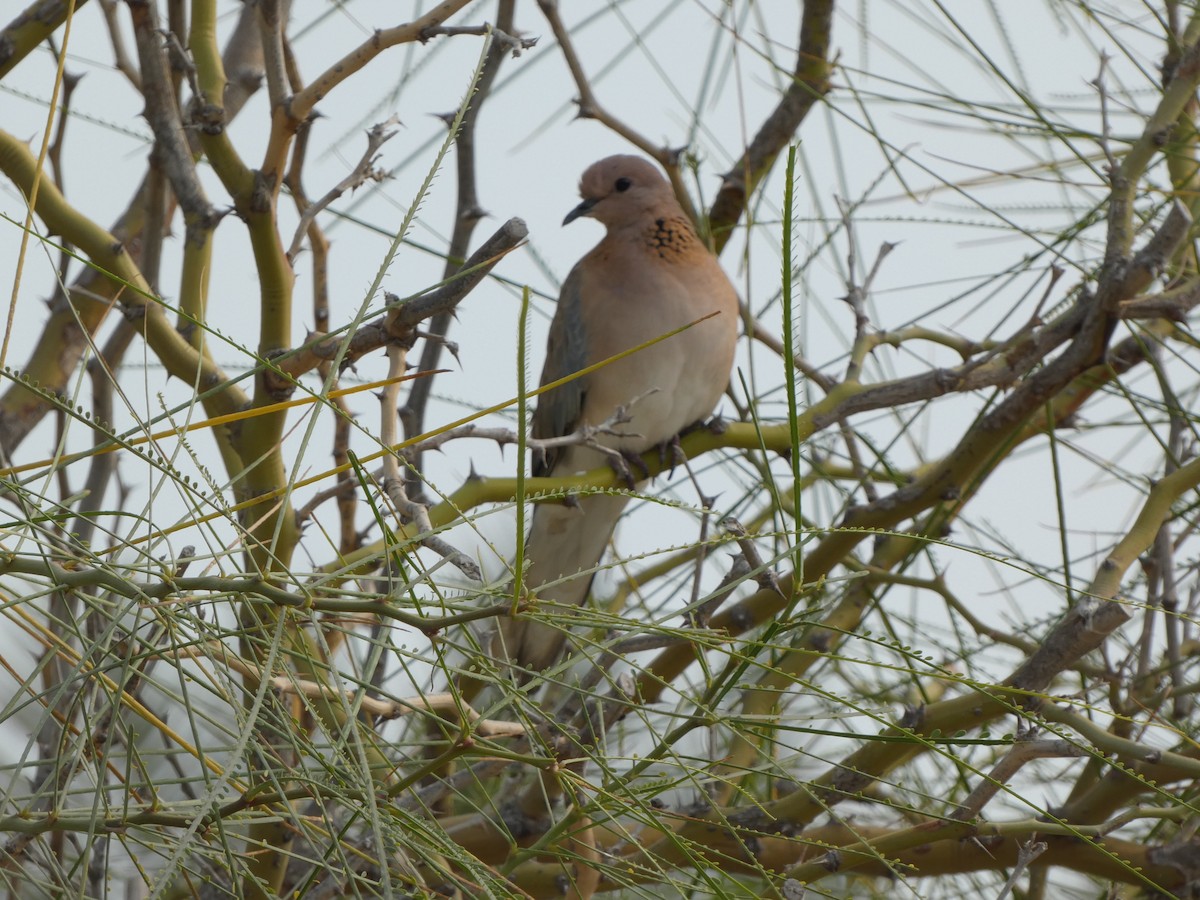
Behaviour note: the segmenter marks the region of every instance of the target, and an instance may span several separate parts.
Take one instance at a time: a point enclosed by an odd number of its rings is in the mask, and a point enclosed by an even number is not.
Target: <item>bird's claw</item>
[[[613,452],[609,456],[610,465],[619,478],[623,481],[629,490],[634,490],[637,482],[633,475],[632,467],[638,469],[643,479],[649,477],[649,469],[640,455],[630,450],[621,449]]]
[[[667,469],[669,463],[668,477],[672,476],[676,465],[687,462],[687,457],[681,446],[680,435],[676,435],[665,441],[661,442],[658,446],[660,468]]]
[[[640,453],[628,450],[622,450],[622,455],[627,462],[639,471],[643,479],[650,477],[650,471],[648,466],[643,459]]]

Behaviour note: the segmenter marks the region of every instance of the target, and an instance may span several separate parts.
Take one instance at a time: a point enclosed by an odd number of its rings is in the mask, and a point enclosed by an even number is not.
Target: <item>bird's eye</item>
[[[616,180],[614,187],[615,186],[616,191],[623,192],[633,185],[631,179],[627,177],[621,177]]]

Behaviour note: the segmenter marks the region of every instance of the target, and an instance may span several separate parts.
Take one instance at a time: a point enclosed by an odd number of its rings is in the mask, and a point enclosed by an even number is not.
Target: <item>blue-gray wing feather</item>
[[[587,341],[581,308],[581,285],[580,266],[576,265],[564,281],[549,333],[546,358],[540,383],[544,385],[579,371],[587,365]],[[587,375],[540,395],[532,420],[531,434],[536,439],[559,437],[572,433],[578,428],[587,388]],[[562,451],[551,449],[534,459],[533,476],[550,475]]]

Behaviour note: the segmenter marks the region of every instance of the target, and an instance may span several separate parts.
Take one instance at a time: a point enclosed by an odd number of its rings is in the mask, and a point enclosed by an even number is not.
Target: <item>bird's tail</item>
[[[585,603],[594,575],[593,569],[598,565],[629,497],[621,495],[599,494],[581,498],[577,505],[542,504],[535,507],[525,553],[528,565],[523,578],[525,591],[533,601],[532,610],[517,617],[501,620],[494,651],[497,659],[507,658],[521,669],[545,670],[557,660],[565,639],[564,628],[531,619],[530,614],[544,609],[552,615],[556,612],[548,607],[577,607]]]

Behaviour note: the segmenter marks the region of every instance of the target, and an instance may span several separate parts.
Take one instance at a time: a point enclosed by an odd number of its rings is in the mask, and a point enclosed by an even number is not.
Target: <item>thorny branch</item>
[[[523,51],[531,49],[537,45],[539,39],[510,34],[496,27],[485,24],[478,26],[438,26],[427,28],[420,34],[419,38],[423,43],[437,36],[456,36],[460,35],[481,36],[490,36],[504,48],[511,51],[513,58],[519,58]]]
[[[210,657],[289,698],[344,700],[381,719],[428,712],[465,734],[457,753],[475,736],[511,739],[502,752],[427,782],[397,780],[397,807],[429,815],[430,807],[518,764],[539,773],[533,782],[510,778],[488,812],[437,818],[449,836],[490,865],[509,858],[515,887],[568,885],[579,897],[612,885],[612,871],[661,878],[662,868],[713,860],[756,876],[798,865],[791,875],[816,879],[821,867],[904,875],[922,864],[912,841],[936,835],[923,860],[945,847],[1014,867],[1006,891],[1026,869],[1065,852],[1119,853],[1166,886],[1195,852],[1188,839],[1151,855],[1127,843],[1103,843],[1104,834],[1143,812],[1107,815],[1105,789],[1120,783],[1128,794],[1196,773],[1192,754],[1144,746],[1121,729],[1138,714],[1134,706],[1173,697],[1181,719],[1190,693],[1181,631],[1170,631],[1166,670],[1155,669],[1146,640],[1135,689],[1126,690],[1106,661],[1081,663],[1129,618],[1127,599],[1118,593],[1126,569],[1140,557],[1153,586],[1148,595],[1174,620],[1187,600],[1174,576],[1185,531],[1173,506],[1192,496],[1200,474],[1187,458],[1185,401],[1164,389],[1170,424],[1164,477],[1150,486],[1139,522],[1098,566],[1092,585],[1043,638],[1010,639],[1026,660],[1000,683],[945,679],[962,693],[917,707],[814,780],[718,810],[702,803],[680,815],[662,814],[632,834],[609,827],[592,806],[629,788],[624,772],[604,771],[602,790],[593,790],[586,763],[607,738],[606,729],[633,709],[642,714],[696,657],[712,647],[732,647],[731,663],[770,670],[744,692],[785,691],[804,681],[807,660],[834,658],[840,638],[859,627],[874,590],[924,545],[940,540],[994,466],[994,453],[1064,425],[1087,397],[1153,355],[1152,342],[1170,331],[1159,321],[1111,348],[1108,342],[1117,319],[1183,321],[1200,300],[1200,280],[1176,261],[1193,228],[1189,210],[1177,202],[1140,251],[1132,252],[1137,154],[1155,150],[1194,94],[1200,47],[1192,41],[1165,70],[1172,98],[1124,160],[1113,154],[1101,65],[1101,145],[1113,171],[1108,255],[1094,287],[1073,292],[1067,312],[1043,323],[1040,309],[1007,340],[972,342],[916,325],[892,333],[871,330],[864,303],[878,264],[862,284],[849,283],[856,344],[842,384],[801,358],[790,360],[827,394],[809,420],[810,434],[835,424],[846,428],[850,472],[866,484],[838,528],[814,529],[804,555],[811,586],[774,572],[746,528],[727,517],[726,533],[741,550],[710,598],[692,605],[695,628],[608,641],[586,669],[552,673],[567,700],[538,706],[549,694],[514,693],[505,699],[529,721],[489,721],[454,693],[383,700],[307,678],[279,676],[260,662],[227,654],[225,643],[193,644],[174,659]],[[958,733],[1017,712],[1064,724],[1086,741],[1097,769],[1111,768],[1055,814],[1096,818],[1095,828],[1067,822],[1073,833],[1044,835],[1060,823],[1032,822],[1020,836],[974,821],[1008,781],[1033,759],[1078,756],[1085,752],[1075,741],[1021,739],[944,821],[920,820],[912,831],[808,824],[848,800],[869,802],[882,774]],[[315,612],[359,617],[338,623],[398,622],[425,634],[508,613],[506,602],[438,616],[407,612],[393,595],[340,598],[321,593],[345,573],[289,591],[273,578],[184,577],[189,560],[183,553],[159,580],[124,580],[109,567],[4,556],[0,571],[43,578],[56,595],[105,591],[157,610],[196,603],[206,592],[305,619]],[[397,392],[409,349],[423,336],[431,359],[448,346],[444,328],[419,329],[428,318],[445,318],[502,256],[524,238],[524,224],[513,219],[461,267],[471,230],[483,214],[474,190],[472,149],[460,145],[460,201],[444,286],[409,298],[387,297],[387,311],[352,335],[330,334],[327,313],[316,312],[317,331],[301,349],[276,361],[289,379],[329,362],[345,344],[349,361],[385,346],[392,378],[382,398],[381,443],[398,447]],[[793,82],[724,182],[711,214],[718,245],[742,218],[776,155],[828,87],[832,3],[806,2]],[[925,460],[907,482],[863,458],[845,420],[852,414],[990,386],[1005,389],[941,459]],[[302,130],[316,101],[391,42],[483,33],[478,27],[434,25],[381,32],[305,89],[290,68],[284,7],[265,0],[256,32],[272,105],[283,116],[304,112]],[[149,89],[145,98],[162,171],[147,181],[149,231],[138,247],[147,284],[155,285],[165,209],[164,172],[186,215],[208,222],[213,214],[199,186],[175,96]],[[862,387],[863,361],[877,346],[929,339],[960,353],[961,366]],[[439,539],[402,456],[388,455],[378,475],[392,507],[425,544],[477,579],[471,560]],[[1113,673],[1113,727],[1044,704],[1050,687],[1070,667],[1080,674]],[[677,154],[647,142],[597,104],[555,2],[540,0],[580,92],[580,115],[595,118],[658,157],[677,179]],[[145,81],[169,79],[150,0],[129,0]],[[315,219],[334,194],[310,204],[297,189],[304,153],[299,136],[292,161],[301,220],[287,253],[294,259],[305,237],[319,246]],[[594,690],[628,652],[663,648],[634,689],[626,679],[606,695]],[[468,436],[515,443],[513,430],[467,426],[430,436],[403,452],[413,455]],[[600,429],[528,444],[535,450],[614,435],[627,418],[620,412]],[[788,599],[811,587],[818,598],[804,623],[774,620]],[[500,4],[497,53],[518,52],[532,43],[512,36],[512,3]],[[362,162],[333,190],[340,193],[372,177],[379,144],[372,136]],[[765,622],[793,629],[785,641],[761,647],[737,638]],[[92,371],[108,380],[131,334],[127,324]],[[759,588],[716,615],[716,606],[752,578]],[[839,567],[861,577],[845,595],[830,587]],[[705,725],[724,711],[699,705],[685,726]],[[776,724],[745,700],[743,722]],[[831,849],[817,862],[796,847],[809,841]],[[79,504],[79,536],[91,535],[90,505]],[[735,758],[730,784],[757,769]],[[420,423],[425,405],[413,392],[407,409]],[[27,421],[13,412],[12,442],[18,444]],[[752,333],[771,347],[771,330],[755,321]],[[102,824],[114,831],[137,820],[113,816]],[[674,753],[673,731],[652,752]],[[545,860],[565,849],[574,868]],[[449,14],[463,4],[442,3],[430,16]],[[1167,289],[1146,294],[1162,275],[1170,275]],[[896,488],[883,498],[871,491],[872,483]],[[855,553],[872,539],[868,563]]]
[[[558,0],[538,0],[538,4],[557,41],[578,92],[579,118],[596,120],[657,161],[666,171],[674,189],[678,201],[691,220],[698,223],[700,232],[706,233],[703,223],[699,223],[697,213],[682,178],[679,164],[683,150],[661,146],[648,139],[610,112],[598,102],[576,50],[568,28],[560,17]]]
[[[553,438],[540,439],[527,437],[524,444],[533,452],[543,452],[568,446],[586,445],[598,448],[597,437],[602,436],[627,437],[631,434],[619,427],[631,420],[630,409],[638,397],[627,406],[618,407],[609,419],[596,425],[585,425],[571,434]],[[469,423],[458,427],[437,432],[396,452],[408,460],[420,453],[438,450],[454,440],[475,439],[494,441],[498,446],[515,445],[520,442],[520,434],[514,430],[501,427],[485,427]],[[340,485],[318,492],[297,514],[298,521],[302,522],[308,519],[319,506],[340,494],[344,488]],[[380,479],[387,478],[383,467],[373,474]]]
[[[405,489],[405,480],[396,454],[390,452],[383,457],[383,488],[392,506],[403,521],[415,523],[419,542],[445,559],[474,581],[482,582],[482,574],[477,564],[465,554],[449,545],[436,534],[425,505],[410,499]],[[405,368],[406,350],[398,343],[391,343],[387,349],[389,365],[388,384],[380,394],[381,416],[380,438],[385,448],[399,444],[398,409],[398,395]]]
[[[799,43],[792,83],[784,93],[775,109],[767,116],[738,161],[725,173],[721,187],[708,212],[709,229],[718,252],[724,247],[746,210],[748,202],[779,156],[809,113],[830,89],[830,55],[835,4],[833,0],[806,0],[803,6]]]
[[[387,120],[372,127],[367,133],[367,147],[362,157],[349,174],[319,199],[308,204],[303,210],[287,252],[288,261],[294,261],[299,251],[302,242],[316,216],[347,191],[352,191],[368,181],[381,181],[386,177],[386,173],[374,167],[380,148],[397,133],[394,126],[400,123],[398,117],[393,116]]]
[[[476,138],[480,118],[505,58],[505,44],[494,39],[479,76],[472,102],[462,117],[455,143],[456,198],[452,232],[447,249],[443,277],[449,280],[459,268],[459,263],[467,254],[475,229],[486,214],[479,197],[476,168]],[[434,383],[431,379],[413,385],[399,414],[406,436],[413,437],[425,431],[425,416]],[[437,370],[452,320],[451,309],[437,311],[430,318],[428,329],[433,338],[424,342],[418,367],[425,371]],[[506,35],[514,32],[516,0],[499,0],[497,6],[496,29]],[[421,490],[419,479],[423,469],[421,455],[410,457],[408,490],[415,494]],[[463,269],[471,267],[469,260]]]
[[[314,334],[296,350],[277,360],[283,384],[287,384],[326,361],[336,358],[343,341],[348,345],[343,358],[345,366],[393,341],[406,342],[415,339],[414,330],[422,321],[440,314],[449,314],[491,271],[507,253],[519,246],[529,232],[521,219],[514,218],[509,220],[471,255],[455,275],[441,286],[426,293],[407,298],[389,297],[389,312],[365,324],[352,336]]]

